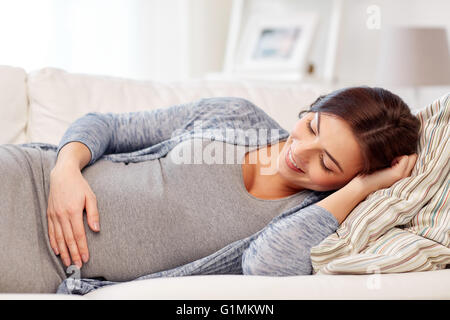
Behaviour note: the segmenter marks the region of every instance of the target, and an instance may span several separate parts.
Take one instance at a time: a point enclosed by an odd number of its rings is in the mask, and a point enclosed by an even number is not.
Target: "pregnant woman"
[[[89,113],[78,119],[69,127],[58,146],[41,143],[0,146],[1,193],[2,199],[0,241],[0,292],[56,292],[85,293],[103,285],[149,277],[200,274],[294,275],[311,273],[309,250],[335,231],[355,206],[373,192],[410,175],[415,163],[420,122],[398,96],[384,89],[361,86],[341,89],[319,97],[308,110],[301,113],[290,134],[252,102],[239,98],[210,98],[157,110],[115,114]],[[77,276],[82,278],[76,287],[67,286],[69,272],[75,265],[79,267]]]

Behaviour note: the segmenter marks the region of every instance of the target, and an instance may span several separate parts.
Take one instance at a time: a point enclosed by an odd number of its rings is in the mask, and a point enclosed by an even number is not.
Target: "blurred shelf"
[[[325,81],[315,78],[302,76],[298,74],[238,74],[216,73],[209,73],[204,76],[204,80],[225,81],[243,81],[247,80],[251,81],[274,82],[282,83],[284,82],[288,83],[292,82],[313,83],[324,83]]]

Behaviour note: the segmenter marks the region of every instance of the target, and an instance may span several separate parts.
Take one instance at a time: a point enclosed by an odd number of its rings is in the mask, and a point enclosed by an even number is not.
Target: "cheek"
[[[314,185],[327,186],[331,184],[332,183],[331,178],[330,178],[325,174],[323,174],[315,172],[311,172],[310,180]]]

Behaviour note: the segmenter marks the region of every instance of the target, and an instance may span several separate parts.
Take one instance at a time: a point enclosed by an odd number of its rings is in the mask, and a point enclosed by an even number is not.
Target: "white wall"
[[[377,63],[381,32],[385,27],[393,25],[436,26],[443,26],[447,28],[447,33],[450,43],[450,0],[342,0],[343,6],[336,58],[335,78],[337,83],[340,87],[355,85],[377,85],[375,78],[375,70]],[[308,61],[315,65],[316,72],[315,77],[319,80],[323,80],[325,71],[325,59],[328,48],[328,38],[333,0],[280,0],[276,1],[268,0],[246,0],[245,5],[244,20],[248,17],[250,13],[267,10],[273,15],[279,15],[284,11],[317,11],[320,16],[319,26],[315,35]],[[450,86],[419,87],[416,96],[413,88],[387,87],[399,95],[410,105],[413,110],[417,110],[430,103],[438,97],[450,91]],[[370,15],[367,11],[368,7],[374,5],[378,6],[381,14],[380,29],[371,29],[366,25]]]
[[[201,76],[222,70],[229,24],[232,0],[0,0],[0,64],[18,66],[30,71],[48,66],[59,67],[71,72],[102,74],[139,79],[175,80]],[[446,25],[450,35],[450,0],[343,0],[344,10],[336,64],[336,76],[341,85],[360,84],[373,85],[380,30],[367,29],[366,23],[368,16],[366,10],[372,4],[381,8],[381,28],[389,24],[428,25]],[[316,10],[320,15],[320,20],[308,60],[314,64],[319,80],[324,74],[324,61],[328,47],[328,35],[333,0],[245,0],[244,20],[252,12],[269,9],[273,16],[289,10]],[[406,100],[415,105],[420,106],[442,93],[449,91],[449,87],[420,88],[420,102],[415,102],[412,90],[401,90]]]
[[[135,39],[133,54],[134,63],[132,69],[129,70],[130,77],[137,79],[153,79],[162,80],[181,79],[189,77],[190,73],[189,58],[190,35],[189,24],[189,11],[190,2],[187,0],[135,0],[133,17],[134,21],[134,28],[133,32]]]
[[[380,34],[382,29],[390,25],[429,26],[443,26],[447,28],[448,37],[450,42],[450,20],[449,16],[450,8],[450,1],[446,0],[398,0],[394,1],[388,0],[345,0],[345,4],[342,28],[342,36],[339,45],[339,54],[337,64],[337,73],[340,81],[356,81],[375,82],[375,71],[380,39]],[[368,16],[366,10],[371,5],[376,5],[380,8],[381,16],[381,22],[380,29],[371,29],[367,28],[366,23]]]
[[[52,21],[51,40],[48,50],[48,59],[41,62],[54,66],[85,73],[93,73],[117,75],[125,74],[135,69],[133,53],[136,48],[136,39],[132,36],[135,32],[135,28],[133,16],[135,9],[136,1],[131,1],[128,6],[124,0],[68,0],[62,1],[54,0],[52,9],[49,17]],[[48,18],[44,15],[36,18],[40,21]],[[33,47],[29,47],[29,54],[32,55]],[[30,23],[27,27],[32,28]]]
[[[40,61],[47,61],[49,58],[49,47],[51,46],[53,23],[49,17],[52,11],[53,0],[32,1],[28,0],[0,0],[0,64],[14,65],[22,68],[30,69],[38,67]]]
[[[0,0],[0,65],[10,65],[24,68],[27,72],[45,67],[55,67],[78,73],[99,74],[139,79],[176,80],[199,76],[210,71],[218,71],[222,68],[228,28],[228,18],[231,7],[231,0]]]
[[[342,28],[342,36],[339,43],[339,47],[336,70],[339,82],[345,85],[359,84],[378,85],[375,78],[375,71],[380,40],[380,34],[383,28],[394,25],[411,26],[446,26],[448,39],[450,44],[450,21],[449,17],[450,7],[450,1],[446,0],[398,0],[394,1],[386,0],[345,0],[345,4]],[[401,96],[413,110],[417,111],[430,103],[435,99],[446,93],[450,92],[450,86],[428,86],[417,88],[417,97],[414,88],[394,87],[388,88]],[[381,18],[380,29],[369,29],[366,25],[368,15],[365,10],[371,5],[376,5],[380,8]]]
[[[218,72],[222,71],[224,63],[225,55],[232,1],[230,0],[191,0],[189,19],[190,35],[190,46],[189,50],[190,58],[190,76],[195,77],[201,77],[211,72]]]

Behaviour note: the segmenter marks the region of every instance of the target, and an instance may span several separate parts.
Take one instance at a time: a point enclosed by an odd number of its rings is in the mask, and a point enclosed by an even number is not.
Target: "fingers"
[[[404,166],[408,158],[408,155],[404,155],[394,158],[394,159],[391,164],[391,167],[398,166]]]
[[[50,243],[52,249],[56,255],[59,255],[59,252],[57,243],[55,237],[55,232],[53,223],[52,219],[49,214],[50,213],[47,213],[48,219],[48,231]]]
[[[97,202],[96,198],[94,194],[92,194],[92,196],[86,198],[86,207],[87,221],[89,226],[92,230],[96,232],[100,231],[99,219],[99,215],[97,206]]]
[[[86,206],[88,213],[88,223],[91,229],[95,231],[99,231],[99,220],[96,199],[92,191],[78,169],[74,170],[65,168],[58,171],[52,171],[50,178],[50,189],[47,212],[49,241],[52,248],[56,255],[59,254],[65,266],[70,266],[72,260],[77,266],[81,268],[82,262],[86,263],[89,258],[89,253],[87,245],[87,240],[84,223],[83,210]]]
[[[48,222],[48,232],[51,247],[57,256],[59,254],[63,262],[66,267],[70,266],[72,260],[80,269],[82,267],[82,263],[87,263],[89,259],[89,252],[87,244],[87,240],[83,220],[83,214],[71,213],[67,211],[65,212],[54,213],[54,210],[49,209],[47,210]],[[88,200],[87,196],[85,203],[87,212],[88,224],[95,231],[99,231],[99,218],[96,198],[93,194]]]
[[[65,242],[68,248],[73,262],[74,262],[80,269],[82,265],[81,262],[81,256],[80,256],[78,248],[77,243],[75,240],[74,235],[72,231],[72,227],[71,222],[67,219],[60,221],[60,225],[61,224]],[[69,261],[70,263],[70,259],[69,257]],[[62,260],[66,262],[64,259]]]
[[[66,217],[70,215],[58,214],[49,214],[48,226],[49,232],[50,244],[55,254],[59,254],[63,262],[66,267],[70,266],[72,260],[80,269],[82,265],[82,260],[85,264],[89,259],[89,255],[83,221],[81,216],[77,219],[71,219],[74,221],[71,221]]]
[[[418,157],[419,156],[415,153],[408,157],[408,162],[406,171],[406,175],[409,176],[411,175],[412,171],[415,166]]]
[[[414,153],[415,154],[408,155],[404,155],[395,159],[399,159],[398,160],[395,165],[398,165],[398,167],[401,179],[410,176],[411,173],[415,165],[418,155]]]
[[[64,235],[60,224],[58,220],[54,218],[53,223],[55,234],[55,239],[58,247],[59,253],[64,265],[67,267],[71,264],[70,257],[66,244]]]
[[[77,264],[76,254],[78,253],[78,258],[81,257],[81,259],[85,264],[89,258],[89,254],[84,226],[82,217],[79,219],[73,219],[71,222],[71,230],[73,230],[73,240],[75,244],[75,249],[74,251],[76,255],[72,254],[72,249],[71,252],[72,258],[77,266],[81,267],[81,262],[78,261],[80,265]]]

